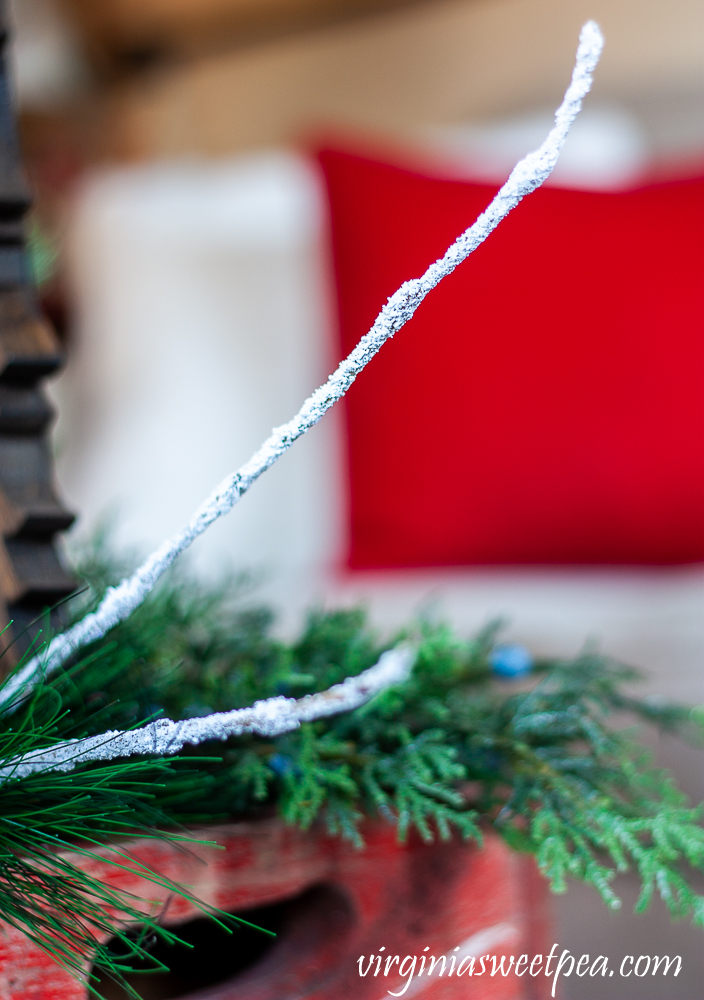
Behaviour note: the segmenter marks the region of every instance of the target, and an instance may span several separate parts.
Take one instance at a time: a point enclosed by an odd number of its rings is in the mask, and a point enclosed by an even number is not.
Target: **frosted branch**
[[[50,674],[64,663],[69,656],[86,644],[98,640],[139,606],[165,571],[184,550],[217,519],[228,512],[260,476],[301,436],[320,420],[327,410],[344,395],[359,374],[385,343],[409,320],[428,293],[474,251],[521,200],[542,184],[554,168],[568,132],[591,86],[592,76],[603,48],[603,38],[597,24],[590,20],[582,28],[571,82],[555,115],[555,124],[543,144],[519,162],[489,206],[478,218],[421,277],[405,282],[387,301],[370,330],[322,386],[315,390],[291,421],[275,429],[245,465],[225,479],[195,513],[187,524],[152,553],[133,575],[107,591],[98,608],[64,633],[53,638],[44,651],[15,673],[4,686],[1,704],[5,712],[40,676]]]
[[[257,702],[251,707],[176,722],[166,719],[160,719],[140,729],[124,731],[115,730],[93,737],[69,740],[10,760],[0,768],[0,783],[45,771],[68,771],[80,764],[136,755],[174,755],[186,744],[197,745],[208,740],[222,740],[247,733],[270,738],[297,729],[302,723],[354,710],[367,702],[376,694],[393,685],[402,683],[408,678],[415,659],[415,651],[406,645],[384,652],[373,667],[322,692],[304,697],[298,700],[281,696]]]

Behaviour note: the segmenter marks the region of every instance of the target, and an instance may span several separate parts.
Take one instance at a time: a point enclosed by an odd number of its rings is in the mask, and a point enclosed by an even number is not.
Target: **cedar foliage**
[[[614,721],[626,714],[700,742],[703,730],[695,711],[627,693],[639,673],[589,649],[573,659],[537,662],[529,683],[497,682],[488,661],[500,626],[493,624],[472,640],[459,639],[447,625],[419,621],[384,643],[370,626],[363,608],[311,612],[299,640],[287,644],[273,637],[271,612],[246,603],[241,579],[211,589],[176,571],[129,620],[125,621],[52,685],[76,734],[140,724],[160,713],[175,719],[238,707],[278,694],[296,697],[324,689],[373,665],[383,649],[406,637],[418,644],[417,660],[409,682],[384,692],[355,712],[311,723],[272,740],[249,736],[187,749],[170,767],[154,802],[172,823],[210,823],[275,807],[286,821],[306,828],[320,818],[331,832],[362,846],[361,822],[366,815],[379,815],[396,826],[402,841],[414,830],[425,842],[457,834],[481,841],[482,829],[491,825],[513,848],[533,853],[555,892],[565,892],[569,876],[591,884],[610,907],[620,905],[610,883],[617,872],[636,869],[643,887],[637,908],[642,911],[657,892],[675,917],[688,916],[704,926],[704,902],[687,881],[687,868],[704,869],[704,835],[700,809],[690,807],[668,774],[653,767],[649,752]],[[98,549],[83,571],[97,596],[111,578],[105,557]]]

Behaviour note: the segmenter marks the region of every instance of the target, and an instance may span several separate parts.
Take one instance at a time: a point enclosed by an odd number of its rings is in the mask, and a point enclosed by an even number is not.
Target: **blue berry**
[[[493,672],[500,677],[511,678],[518,678],[530,672],[533,666],[533,657],[525,647],[517,644],[497,645],[489,655],[488,659]]]

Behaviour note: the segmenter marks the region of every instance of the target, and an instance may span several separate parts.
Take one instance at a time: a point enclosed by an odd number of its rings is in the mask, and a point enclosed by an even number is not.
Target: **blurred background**
[[[594,87],[552,179],[559,189],[612,194],[652,181],[682,183],[702,175],[704,160],[704,8],[696,0],[103,0],[12,0],[13,69],[26,165],[34,193],[33,249],[44,306],[61,334],[69,361],[50,389],[59,411],[55,442],[60,494],[79,516],[73,538],[88,537],[102,519],[113,523],[115,543],[145,552],[178,526],[224,476],[247,458],[273,426],[289,418],[340,357],[335,271],[329,250],[330,211],[321,167],[310,153],[320,138],[434,175],[497,186],[520,156],[542,142],[570,75],[579,27],[590,16],[600,21],[607,43]],[[355,542],[347,421],[343,410],[329,415],[245,497],[239,507],[194,545],[193,562],[203,575],[247,567],[259,575],[261,596],[278,607],[282,631],[294,632],[307,605],[366,602],[379,626],[388,630],[423,609],[449,618],[465,633],[505,614],[511,637],[539,653],[574,654],[587,639],[648,672],[648,688],[669,697],[704,702],[704,584],[700,541],[693,540],[690,557],[668,560],[552,565],[459,557],[382,567],[349,565]],[[690,1000],[702,968],[700,933],[670,925],[659,908],[642,918],[607,913],[592,894],[575,887],[558,905],[560,943],[582,953],[681,953],[686,970],[666,995]],[[702,755],[658,740],[656,751],[695,798],[704,798]],[[663,998],[659,983],[622,981],[603,988],[604,998]],[[565,982],[567,1000],[588,996],[586,982]]]

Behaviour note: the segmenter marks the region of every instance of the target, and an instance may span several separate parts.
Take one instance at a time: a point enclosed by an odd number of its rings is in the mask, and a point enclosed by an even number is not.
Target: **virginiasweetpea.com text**
[[[421,977],[466,977],[524,975],[535,977],[543,975],[552,980],[551,994],[554,998],[559,977],[577,976],[594,978],[664,976],[678,976],[682,967],[681,956],[626,955],[612,964],[608,956],[573,955],[567,948],[560,951],[559,943],[554,943],[548,955],[460,954],[462,946],[457,946],[454,951],[437,957],[429,954],[429,946],[419,955],[401,955],[381,954],[387,950],[383,945],[377,954],[358,957],[359,976],[382,977],[405,980],[396,990],[388,989],[387,993],[396,997],[412,995],[422,985]]]

